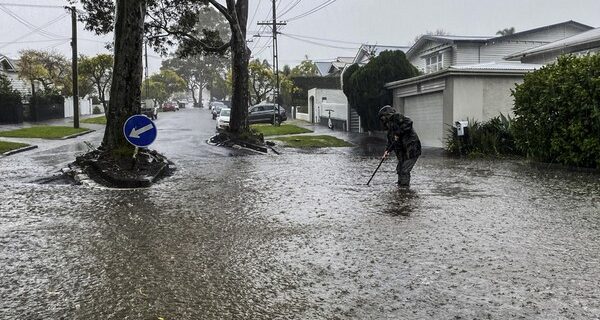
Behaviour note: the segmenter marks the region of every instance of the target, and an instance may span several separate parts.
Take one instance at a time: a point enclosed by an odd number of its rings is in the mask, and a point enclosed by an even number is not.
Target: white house
[[[570,37],[523,51],[508,55],[506,58],[507,60],[520,61],[524,63],[529,63],[546,64],[554,62],[560,55],[567,54],[580,55],[595,54],[600,52],[600,28],[596,28]]]
[[[1,73],[8,77],[14,90],[16,90],[20,92],[22,96],[27,96],[31,95],[31,84],[26,81],[20,79],[18,75],[18,61],[9,58],[5,56],[0,54],[0,73]]]
[[[421,71],[423,75],[386,84],[386,88],[393,90],[394,108],[411,118],[424,146],[443,147],[447,129],[457,121],[471,119],[485,121],[502,113],[506,115],[512,114],[513,101],[511,91],[517,83],[522,82],[525,74],[541,67],[541,64],[524,64],[518,61],[506,61],[504,58],[513,54],[559,41],[589,31],[592,27],[573,21],[562,22],[505,36],[494,37],[480,36],[423,36],[407,51],[407,59]]]

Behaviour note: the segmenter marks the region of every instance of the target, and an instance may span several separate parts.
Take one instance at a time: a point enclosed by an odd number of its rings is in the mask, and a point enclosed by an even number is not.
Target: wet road
[[[109,190],[57,183],[41,184],[39,179],[50,177],[86,148],[82,141],[99,142],[101,131],[61,146],[52,145],[39,150],[0,159],[0,319],[231,319],[596,319],[600,318],[600,175],[533,166],[521,161],[456,160],[442,157],[439,153],[428,149],[415,166],[411,190],[395,188],[395,163],[387,162],[369,187],[363,186],[378,161],[382,148],[370,145],[313,152],[285,150],[281,156],[239,155],[204,143],[214,130],[208,111],[196,109],[158,115],[159,136],[155,146],[179,165],[177,173],[148,190]]]

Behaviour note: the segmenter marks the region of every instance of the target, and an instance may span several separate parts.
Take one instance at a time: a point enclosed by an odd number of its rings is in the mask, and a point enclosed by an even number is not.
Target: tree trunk
[[[107,114],[107,107],[105,98],[105,94],[104,90],[100,81],[96,81],[96,85],[98,93],[98,98],[102,104],[105,115]]]
[[[197,106],[198,100],[197,100],[195,91],[196,87],[195,86],[191,86],[190,90],[192,95],[194,106],[195,107]],[[200,91],[200,95],[201,97],[201,93]]]
[[[114,64],[107,118],[107,123],[102,145],[105,150],[111,151],[118,148],[132,147],[125,139],[123,132],[124,123],[129,116],[141,113],[141,103],[142,61],[142,55],[144,28],[144,21],[146,9],[146,0],[116,0],[116,13],[114,53]]]
[[[250,52],[246,44],[246,28],[248,12],[248,0],[238,0],[235,8],[236,14],[232,16],[237,17],[239,23],[230,23],[232,34],[231,44],[232,60],[232,97],[231,101],[232,107],[230,125],[230,131],[237,133],[244,131],[247,127],[247,118],[249,98],[248,86],[249,78],[248,67]]]

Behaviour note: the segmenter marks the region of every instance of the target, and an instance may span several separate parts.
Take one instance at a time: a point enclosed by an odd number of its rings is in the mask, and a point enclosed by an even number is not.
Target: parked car
[[[171,102],[167,102],[163,104],[162,111],[178,111],[179,109],[179,107],[177,103]]]
[[[155,120],[157,119],[158,111],[158,107],[155,107],[155,102],[149,99],[145,101],[142,101],[141,106],[141,114],[145,115],[150,118],[150,119]]]
[[[212,102],[212,119],[216,119],[219,113],[223,108],[227,108],[227,106],[220,102],[218,102],[214,101],[216,102]]]
[[[142,105],[141,114],[145,115],[151,119],[156,121],[158,113],[158,108],[156,107],[146,107],[143,103]]]
[[[221,129],[225,129],[229,127],[231,109],[227,108],[222,108],[219,113],[216,120],[216,128],[217,130]]]
[[[252,124],[253,123],[273,123],[275,119],[276,123],[280,123],[287,120],[287,115],[285,109],[282,107],[277,105],[277,110],[275,104],[261,103],[262,104],[255,105],[249,108],[248,115],[248,122]]]

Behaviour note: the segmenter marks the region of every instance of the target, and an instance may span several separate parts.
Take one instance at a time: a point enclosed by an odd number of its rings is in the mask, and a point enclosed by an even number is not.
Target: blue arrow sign
[[[134,115],[127,119],[124,125],[124,135],[128,142],[137,147],[146,147],[153,143],[157,136],[157,129],[155,125],[151,119],[144,115]]]

